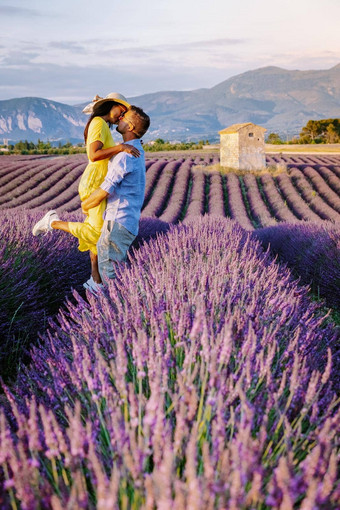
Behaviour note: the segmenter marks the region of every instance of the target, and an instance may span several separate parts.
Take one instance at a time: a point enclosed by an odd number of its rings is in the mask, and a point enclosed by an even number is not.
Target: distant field
[[[266,153],[278,153],[282,152],[289,153],[336,153],[340,154],[340,144],[300,144],[288,145],[290,144],[278,145],[266,144],[265,149]]]
[[[296,144],[292,145],[288,144],[279,145],[273,144],[265,144],[265,152],[270,154],[273,153],[311,153],[322,154],[320,153],[329,154],[340,154],[340,144]],[[187,155],[189,151],[193,155],[219,154],[220,149],[218,144],[204,147],[204,149],[200,149],[188,151],[175,151],[149,152],[146,154],[160,157],[169,156],[178,156]]]

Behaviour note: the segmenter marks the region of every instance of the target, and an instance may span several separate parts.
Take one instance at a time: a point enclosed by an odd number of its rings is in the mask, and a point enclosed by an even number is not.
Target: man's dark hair
[[[129,110],[129,111],[133,112],[133,115],[139,120],[138,124],[135,128],[134,132],[138,138],[141,138],[147,131],[150,125],[150,117],[139,107],[132,105]]]

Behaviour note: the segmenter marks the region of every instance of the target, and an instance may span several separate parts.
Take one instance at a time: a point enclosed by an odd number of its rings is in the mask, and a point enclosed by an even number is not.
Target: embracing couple
[[[86,216],[84,222],[68,222],[60,220],[56,211],[49,211],[33,228],[33,235],[37,236],[55,230],[61,230],[69,233],[79,239],[79,251],[90,251],[91,267],[91,278],[83,285],[87,290],[96,293],[111,279],[115,277],[114,262],[126,260],[127,252],[138,232],[139,221],[145,193],[145,159],[141,138],[146,132],[150,124],[149,116],[140,108],[129,104],[125,97],[118,93],[112,93],[104,98],[97,96],[83,111],[90,115],[84,131],[84,136],[89,162],[80,180],[79,191],[82,209]],[[117,124],[116,130],[122,135],[124,144],[115,145],[110,130],[110,126]]]

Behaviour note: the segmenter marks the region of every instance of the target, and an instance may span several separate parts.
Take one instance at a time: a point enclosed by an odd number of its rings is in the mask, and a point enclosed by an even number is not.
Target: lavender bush
[[[290,174],[292,181],[305,201],[322,219],[338,222],[340,221],[340,214],[321,197],[309,182],[304,175],[302,171],[298,170],[297,168],[293,168]],[[337,205],[340,208],[340,199],[338,196]]]
[[[146,182],[145,193],[144,208],[145,208],[151,197],[155,188],[159,178],[163,169],[167,165],[167,160],[163,159],[158,159],[149,166],[146,173]]]
[[[173,188],[171,192],[170,198],[166,208],[165,208],[160,217],[162,221],[173,223],[177,222],[185,205],[187,198],[191,169],[193,165],[193,159],[187,159],[182,164],[179,171],[177,171]]]
[[[133,256],[133,251],[139,248],[144,244],[149,242],[154,239],[160,234],[164,234],[168,232],[170,228],[170,224],[166,222],[156,218],[140,218],[139,231],[130,249],[132,258]]]
[[[60,197],[62,197],[65,192],[69,193],[70,188],[73,188],[72,192],[77,196],[77,191],[79,179],[84,169],[84,165],[74,162],[73,164],[60,168],[56,175],[52,175],[37,186],[33,183],[29,185],[33,187],[27,190],[27,183],[23,184],[23,187],[26,187],[26,192],[20,193],[20,189],[15,189],[16,196],[4,201],[4,206],[7,208],[21,208],[29,209],[46,207],[48,209],[54,208],[56,200],[60,201]],[[79,195],[78,198],[78,204],[79,202]]]
[[[292,222],[297,221],[297,218],[289,208],[287,202],[283,198],[281,194],[277,188],[273,177],[268,174],[264,174],[259,177],[259,180],[262,191],[266,201],[267,202],[274,217],[281,221],[287,221]]]
[[[205,174],[204,169],[200,167],[196,167],[194,171],[191,172],[192,178],[192,182],[189,200],[187,206],[185,213],[184,220],[182,221],[186,222],[191,221],[204,213],[205,187]]]
[[[256,177],[254,174],[249,173],[243,176],[243,181],[245,185],[246,189],[246,193],[248,201],[252,216],[257,224],[261,226],[269,226],[275,224],[276,222],[275,218],[272,217],[261,195]]]
[[[324,199],[327,204],[331,206],[331,208],[340,213],[340,198],[339,193],[335,192],[322,177],[318,171],[311,167],[307,167],[303,169],[303,173],[312,183],[317,193]]]
[[[238,221],[243,228],[250,231],[254,229],[254,227],[247,213],[246,207],[243,199],[242,194],[239,177],[235,174],[229,174],[225,176],[228,195],[229,206],[229,210],[232,218]]]
[[[222,177],[220,173],[216,172],[212,172],[210,175],[209,200],[209,214],[211,215],[220,216],[224,217],[226,215],[225,211],[224,200],[224,194]]]
[[[183,159],[168,162],[161,171],[161,174],[158,181],[157,186],[148,203],[144,208],[143,213],[144,217],[155,217],[160,216],[166,206],[171,194],[171,190],[174,180],[176,174],[178,170],[183,162]]]
[[[340,168],[339,161],[338,158],[336,164],[334,161],[331,165],[332,170],[336,176],[340,179]],[[329,165],[329,162],[328,163]],[[327,166],[327,163],[326,164]]]
[[[259,229],[254,232],[255,237],[260,240],[265,248],[270,247],[271,251],[279,256],[282,261],[287,263],[304,284],[311,285],[313,292],[325,299],[328,306],[340,311],[340,224],[335,224],[331,222],[314,223],[310,222],[301,222],[297,224],[284,223],[274,227]]]
[[[322,166],[321,166],[319,167],[318,168],[318,172],[323,178],[333,191],[339,195],[340,195],[340,179],[337,175],[334,170],[334,166],[330,167],[333,168],[333,172],[330,168]]]
[[[13,160],[11,156],[10,158],[1,158],[0,163],[0,185],[3,186],[7,185],[7,183],[28,172],[29,176],[34,168],[38,171],[45,167],[45,164],[43,160],[28,158],[30,159],[15,159]]]
[[[334,394],[339,358],[332,326],[325,323],[318,304],[310,303],[307,290],[297,285],[287,269],[272,261],[255,240],[232,220],[205,217],[183,226],[174,227],[166,236],[157,238],[138,250],[129,266],[122,266],[107,292],[86,302],[77,294],[41,340],[41,345],[33,349],[31,366],[22,372],[15,389],[5,388],[6,397],[0,417],[0,479],[3,508],[48,509],[58,510],[63,508],[212,510],[318,509],[337,510],[340,494],[337,476],[338,450],[337,432],[340,422],[339,402]]]
[[[39,160],[39,165],[29,164],[26,171],[24,166],[19,165],[18,169],[8,172],[7,177],[9,181],[6,185],[0,182],[2,193],[0,204],[1,208],[6,208],[13,207],[25,204],[29,208],[33,207],[27,203],[33,199],[39,200],[40,196],[47,192],[51,195],[50,190],[56,185],[63,186],[65,180],[70,182],[64,184],[67,186],[78,178],[85,167],[83,158],[76,156],[70,159],[63,157],[53,158],[49,161]],[[74,171],[77,166],[79,171]],[[40,204],[44,203],[41,199]]]
[[[48,317],[57,313],[66,296],[70,294],[72,287],[81,290],[82,283],[89,277],[89,268],[88,255],[78,251],[76,239],[71,236],[55,233],[39,238],[33,237],[31,230],[33,225],[46,211],[31,212],[27,211],[16,211],[15,216],[11,210],[3,210],[0,227],[0,334],[1,338],[0,355],[0,371],[3,377],[15,374],[18,363],[27,344],[37,337],[37,331],[46,327],[48,323]],[[65,214],[65,219],[72,219],[69,214]]]
[[[298,219],[303,220],[317,222],[322,221],[320,217],[313,211],[300,195],[295,188],[289,176],[283,173],[276,178],[276,182],[278,183],[281,193],[285,199],[287,203]]]
[[[3,378],[14,377],[24,352],[37,337],[37,332],[46,329],[49,318],[55,315],[67,296],[71,297],[73,288],[84,296],[82,284],[89,278],[90,272],[88,253],[80,253],[77,248],[77,240],[71,236],[58,231],[39,238],[33,237],[31,230],[34,223],[40,219],[46,211],[26,211],[16,212],[14,217],[12,210],[3,210],[0,226],[0,356],[0,373]],[[140,231],[134,243],[135,248],[155,237],[160,232],[166,232],[170,226],[166,223],[155,219],[144,218],[140,223]],[[84,216],[80,214],[72,215],[62,212],[62,219],[81,221]]]

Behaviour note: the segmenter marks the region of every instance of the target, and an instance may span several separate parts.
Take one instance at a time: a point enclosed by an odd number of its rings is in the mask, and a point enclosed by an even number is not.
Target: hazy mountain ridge
[[[79,109],[72,106],[45,99],[32,97],[18,98],[4,101],[0,101],[0,138],[7,139],[12,141],[25,140],[36,142],[38,139],[56,141],[81,141],[86,119]]]
[[[143,107],[151,116],[151,126],[145,140],[160,137],[170,140],[218,139],[218,131],[234,123],[251,121],[267,128],[269,132],[273,131],[289,135],[297,134],[309,119],[340,117],[340,64],[328,70],[304,71],[290,71],[275,67],[268,67],[246,72],[228,79],[209,89],[199,89],[191,91],[169,91],[153,93],[130,98],[131,103]],[[35,141],[39,138],[54,140],[83,140],[83,130],[87,117],[81,112],[83,105],[71,106],[40,98],[22,98],[0,102],[0,138],[7,138],[13,140],[26,139]]]

